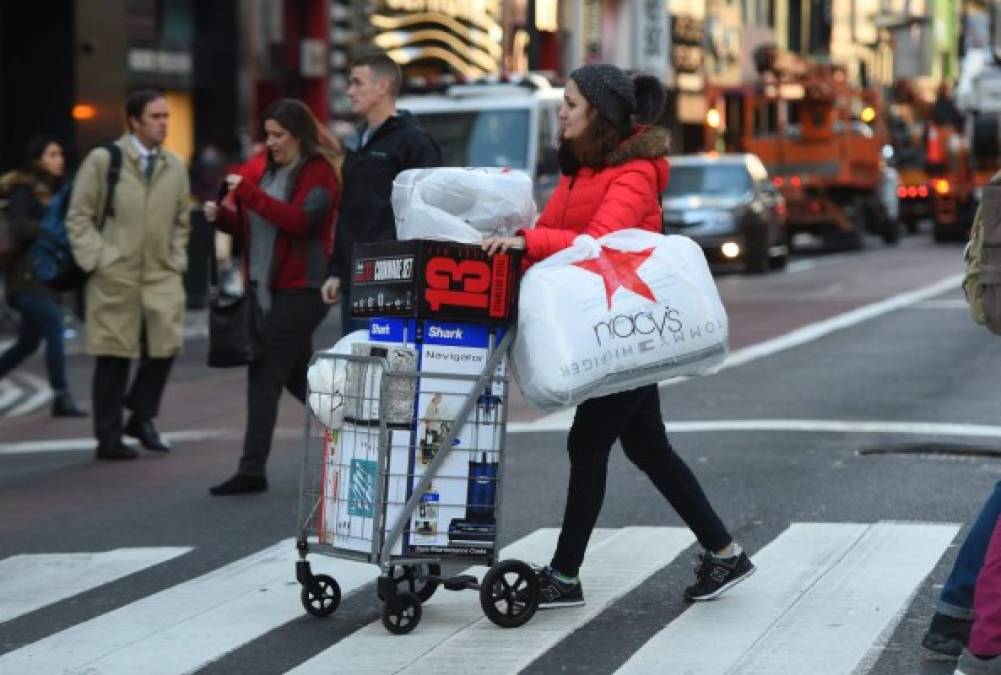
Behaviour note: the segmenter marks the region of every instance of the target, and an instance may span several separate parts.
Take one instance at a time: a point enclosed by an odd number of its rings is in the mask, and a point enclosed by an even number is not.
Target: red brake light
[[[922,185],[918,187],[918,193],[920,197],[926,197],[929,195],[929,191],[927,186],[926,185]]]
[[[907,196],[907,192],[906,188],[901,186],[897,190],[897,194],[898,198],[904,198]]]
[[[914,186],[908,186],[907,189],[907,196],[911,198],[917,197],[918,193],[918,189]]]
[[[778,188],[782,188],[784,184],[784,180],[781,176],[773,178],[773,184]]]
[[[793,187],[799,187],[802,183],[802,179],[798,176],[794,176],[790,178],[790,185]]]

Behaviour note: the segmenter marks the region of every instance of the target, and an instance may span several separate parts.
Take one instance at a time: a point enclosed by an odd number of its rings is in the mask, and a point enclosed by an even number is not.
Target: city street
[[[413,634],[392,637],[380,624],[374,567],[312,554],[313,569],[337,577],[345,597],[335,615],[321,620],[304,614],[294,573],[297,495],[302,456],[303,410],[286,396],[269,465],[269,492],[246,497],[212,498],[206,489],[235,472],[246,409],[244,370],[214,371],[204,367],[206,344],[196,315],[189,318],[189,340],[175,367],[157,425],[174,444],[174,452],[122,463],[95,463],[89,420],[52,420],[42,397],[20,392],[0,420],[0,673],[534,673],[852,673],[945,675],[955,664],[929,659],[919,643],[967,525],[1001,475],[1001,422],[997,400],[1001,340],[972,323],[958,283],[963,270],[961,246],[934,244],[925,233],[888,248],[872,237],[862,253],[794,256],[785,271],[759,276],[722,273],[716,279],[730,318],[731,356],[716,375],[661,386],[662,406],[672,444],[691,465],[732,533],[759,566],[756,574],[715,602],[689,606],[680,598],[699,550],[688,530],[618,448],[613,451],[605,505],[581,575],[586,606],[541,612],[523,627],[505,631],[484,619],[475,593],[438,590]],[[569,412],[543,416],[515,396],[511,406],[501,527],[508,554],[542,565],[549,561],[560,521],[568,471],[565,449]],[[68,358],[72,388],[88,408],[91,360],[78,352]],[[316,346],[327,346],[339,332],[335,311],[317,334]],[[44,382],[43,362],[36,354],[19,383]]]

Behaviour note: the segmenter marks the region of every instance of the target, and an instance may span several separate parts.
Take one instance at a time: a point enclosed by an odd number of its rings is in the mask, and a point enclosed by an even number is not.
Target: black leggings
[[[693,532],[701,545],[711,551],[723,550],[731,541],[731,537],[715,512],[693,473],[671,447],[664,428],[657,385],[650,385],[633,390],[588,400],[578,406],[568,437],[568,448],[571,464],[568,494],[561,533],[551,566],[563,575],[576,576],[603,503],[609,455],[615,439],[620,440],[627,457],[644,472]]]

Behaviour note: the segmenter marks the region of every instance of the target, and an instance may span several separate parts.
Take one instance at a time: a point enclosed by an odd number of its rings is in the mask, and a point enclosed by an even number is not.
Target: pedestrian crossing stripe
[[[760,571],[715,602],[695,604],[676,617],[623,664],[620,673],[843,673],[864,670],[916,591],[959,530],[959,525],[883,522],[872,524],[795,523],[752,557]],[[192,672],[294,620],[305,620],[294,575],[295,541],[287,540],[199,577],[174,586],[0,656],[0,672],[169,673]],[[484,618],[475,594],[440,591],[425,605],[422,620],[413,633],[403,637],[388,634],[378,621],[354,632],[289,672],[296,674],[467,672],[473,662],[478,673],[517,673],[685,552],[695,543],[686,528],[628,527],[594,532],[581,574],[586,606],[538,612],[526,626],[512,630],[498,628]],[[376,566],[312,555],[314,572],[334,575],[345,596],[367,584],[373,605],[378,602],[370,584],[378,574]],[[559,531],[542,528],[506,547],[501,557],[542,563],[552,554]],[[13,599],[30,575],[20,575],[0,587],[0,607],[14,607]],[[88,589],[63,587],[57,600]],[[10,564],[0,560],[0,580]],[[484,567],[470,570],[482,576]]]
[[[123,548],[105,552],[87,553],[30,554],[13,556],[0,561],[0,624],[33,611],[190,552],[190,547],[152,547],[147,548]]]
[[[291,672],[295,675],[326,675],[335,665],[339,673],[458,673],[467,671],[470,663],[475,663],[478,675],[517,673],[572,632],[598,615],[603,609],[670,562],[695,542],[689,530],[680,528],[630,527],[619,530],[598,530],[592,537],[581,573],[587,605],[580,607],[538,612],[523,629],[531,632],[531,641],[519,630],[500,630],[485,618],[477,601],[457,593],[437,593],[425,606],[420,624],[406,639],[394,642],[390,651],[381,622],[376,622],[353,634]],[[559,532],[555,529],[542,529],[508,547],[500,557],[536,562],[548,560],[554,551]],[[467,572],[481,576],[486,568],[474,567]]]
[[[616,672],[622,675],[675,672],[689,675],[732,673],[852,673],[864,661],[869,647],[896,622],[916,589],[932,569],[959,529],[959,525],[880,522],[876,525],[816,523],[795,523],[753,557],[759,572],[726,595],[726,602],[697,603],[654,636]]]
[[[192,671],[290,621],[301,617],[304,612],[299,600],[299,586],[294,577],[294,564],[298,557],[293,538],[218,569],[62,631],[0,657],[0,673],[81,672],[107,674],[172,674]],[[334,574],[344,595],[372,581],[376,575],[374,566],[345,560],[318,560],[314,571]]]

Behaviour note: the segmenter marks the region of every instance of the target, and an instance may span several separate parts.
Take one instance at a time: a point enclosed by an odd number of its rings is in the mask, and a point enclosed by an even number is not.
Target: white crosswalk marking
[[[712,674],[863,673],[870,669],[914,594],[959,530],[955,524],[881,522],[876,524],[838,523],[795,523],[753,557],[759,572],[715,602],[694,604],[661,629],[620,668],[621,675],[656,673]],[[295,546],[291,539],[0,656],[0,673],[131,674],[153,675],[192,672],[305,615],[294,576]],[[586,606],[538,612],[523,629],[500,629],[483,616],[476,593],[439,591],[423,608],[423,617],[413,634],[391,636],[378,621],[364,627],[290,671],[293,675],[466,673],[474,662],[477,675],[518,673],[695,544],[686,528],[633,527],[595,530],[582,571]],[[0,623],[188,552],[189,548],[127,549],[91,554],[22,555],[0,561]],[[346,595],[377,578],[376,566],[313,555],[313,569],[334,575]],[[559,534],[556,529],[540,529],[506,547],[502,556],[537,563],[549,560]],[[378,607],[373,587],[371,596],[356,600]],[[666,621],[650,606],[650,622]],[[466,572],[482,577],[487,569],[475,566]]]
[[[618,672],[623,675],[673,672],[687,675],[733,673],[853,673],[865,659],[869,648],[893,625],[920,583],[930,572],[959,529],[957,525],[882,522],[874,525],[852,524],[794,524],[753,558],[760,571],[717,602],[694,605],[646,643]]]
[[[0,673],[86,673],[147,675],[189,672],[214,660],[273,629],[304,614],[299,598],[300,588],[294,578],[294,563],[297,558],[294,541],[290,539],[192,580],[173,587],[61,632],[0,657]],[[314,560],[314,571],[333,573],[345,595],[376,577],[377,570],[374,566],[339,560]]]
[[[179,556],[191,550],[187,547],[150,547],[146,548],[125,548],[104,552],[19,555],[0,560],[0,624],[22,615]]]
[[[581,574],[587,604],[582,607],[538,612],[522,630],[500,629],[484,618],[477,598],[471,593],[449,593],[441,591],[425,606],[422,620],[414,632],[402,639],[389,635],[380,623],[374,623],[348,637],[291,672],[297,675],[343,673],[457,673],[469,671],[469,664],[475,663],[478,675],[516,673],[572,632],[598,615],[603,609],[667,564],[694,542],[692,534],[685,528],[632,527],[619,530],[598,530],[593,537]],[[559,531],[547,529],[538,531],[506,548],[502,557],[538,562],[549,560]],[[486,568],[478,567],[469,572],[481,576]]]

